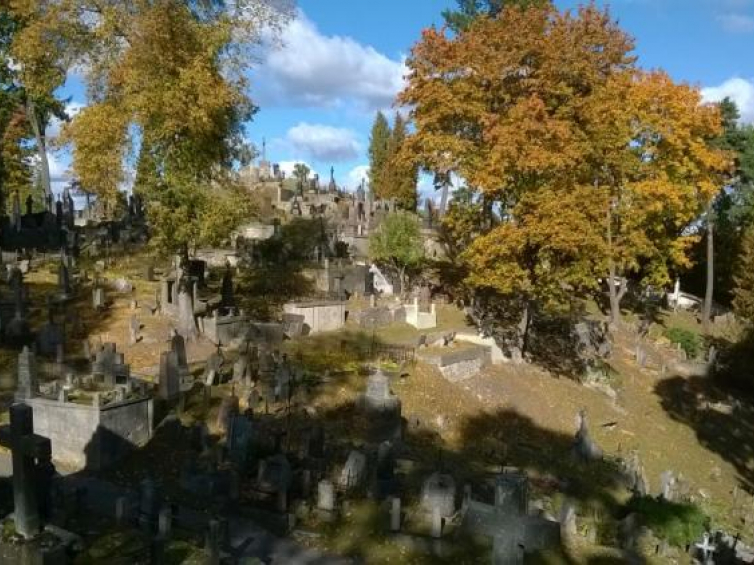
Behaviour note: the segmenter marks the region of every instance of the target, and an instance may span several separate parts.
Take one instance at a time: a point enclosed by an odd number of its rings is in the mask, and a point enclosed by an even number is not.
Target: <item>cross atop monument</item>
[[[12,453],[14,504],[14,519],[17,532],[26,538],[33,537],[41,532],[50,478],[54,470],[51,463],[51,443],[49,439],[33,433],[33,409],[25,404],[15,404],[10,407],[10,426],[0,430],[0,444],[10,448]]]

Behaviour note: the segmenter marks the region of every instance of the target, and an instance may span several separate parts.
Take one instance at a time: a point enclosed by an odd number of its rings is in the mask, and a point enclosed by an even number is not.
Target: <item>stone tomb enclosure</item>
[[[435,347],[419,350],[416,355],[420,360],[437,367],[444,378],[451,382],[458,382],[472,377],[491,363],[491,352],[489,347],[465,343],[460,347],[440,348]]]
[[[304,324],[302,334],[307,335],[338,330],[345,325],[346,317],[346,303],[339,301],[314,301],[310,302],[305,302],[289,303],[284,305],[284,312],[287,314],[299,315],[304,317]]]

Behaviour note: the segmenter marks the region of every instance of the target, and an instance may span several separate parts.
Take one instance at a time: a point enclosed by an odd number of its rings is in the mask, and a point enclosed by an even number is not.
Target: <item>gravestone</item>
[[[230,264],[226,262],[226,267],[223,276],[221,288],[221,307],[228,308],[234,308],[235,306],[234,292],[233,279],[233,275]]]
[[[421,498],[421,505],[424,511],[431,515],[438,511],[441,517],[446,518],[451,517],[455,512],[455,503],[456,487],[454,479],[449,475],[436,472],[431,475],[424,483],[422,487]]]
[[[18,357],[18,384],[15,397],[17,401],[22,401],[34,397],[38,391],[38,378],[36,358],[35,354],[29,350],[29,348],[25,346]]]
[[[13,470],[14,519],[16,531],[25,538],[32,538],[41,532],[45,516],[49,511],[49,493],[51,477],[55,474],[51,461],[51,440],[33,433],[33,408],[24,404],[15,404],[10,407],[10,421],[9,432],[3,433],[2,444],[11,449]]]
[[[230,458],[239,468],[244,469],[249,460],[251,442],[253,438],[254,428],[253,424],[246,416],[240,415],[234,415],[230,420],[228,431],[227,446]]]
[[[216,378],[219,381],[221,366],[222,368],[223,358],[219,353],[216,352],[211,354],[206,363],[203,380],[207,386],[212,386],[215,382]]]
[[[582,409],[577,416],[577,423],[578,429],[575,438],[573,449],[575,455],[583,461],[594,461],[602,458],[602,451],[592,440],[588,429],[586,412]]]
[[[158,487],[153,479],[147,477],[141,481],[139,491],[139,516],[138,518],[140,526],[146,531],[153,531],[157,521],[162,502]]]
[[[129,343],[134,346],[140,339],[141,323],[135,316],[131,316],[129,323]]]
[[[217,425],[221,431],[225,432],[229,431],[231,419],[239,414],[239,398],[232,393],[231,395],[222,399],[218,412]]]
[[[257,487],[260,491],[270,493],[279,493],[282,491],[287,491],[290,487],[292,476],[291,466],[286,457],[282,453],[263,460],[259,466],[257,478]]]
[[[379,368],[376,373],[369,376],[367,383],[367,388],[364,397],[365,405],[368,411],[385,412],[400,411],[400,401],[397,396],[391,395],[389,379]]]
[[[175,399],[180,393],[180,375],[178,365],[178,356],[175,351],[170,351],[161,353],[159,376],[159,394],[161,399],[168,400]]]
[[[391,531],[395,533],[400,531],[401,523],[401,499],[398,497],[393,497],[391,501],[390,527]]]
[[[93,289],[92,293],[93,307],[96,311],[100,311],[105,309],[106,305],[106,298],[105,289],[99,286],[98,286]]]
[[[318,483],[318,489],[317,508],[324,511],[331,512],[335,510],[335,489],[333,483],[327,480],[323,480]]]
[[[560,546],[560,523],[519,512],[519,504],[499,506],[486,504],[469,498],[465,503],[462,525],[471,535],[492,538],[493,544],[492,564],[497,565],[516,565],[523,564],[524,554]],[[511,480],[498,480],[498,484],[504,484],[521,487],[523,483],[518,478],[519,474],[513,474]],[[526,495],[510,493],[502,499],[508,501],[519,501]]]
[[[348,490],[358,488],[363,485],[363,483],[366,478],[366,465],[367,461],[365,455],[358,451],[354,450],[349,453],[348,458],[341,472],[339,484],[344,490]]]

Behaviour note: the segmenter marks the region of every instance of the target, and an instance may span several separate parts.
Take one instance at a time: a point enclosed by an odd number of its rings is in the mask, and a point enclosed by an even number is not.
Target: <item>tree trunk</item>
[[[46,148],[46,139],[44,130],[39,118],[34,101],[27,96],[26,105],[27,116],[33,131],[37,148],[37,152],[40,162],[40,180],[44,193],[45,201],[48,196],[52,196],[51,183],[48,158]]]
[[[531,319],[530,310],[530,304],[528,300],[524,304],[522,316],[518,326],[519,340],[522,359],[528,351],[528,345],[529,331]]]
[[[439,217],[442,218],[444,217],[446,211],[449,191],[449,184],[446,182],[444,182],[442,187],[441,200],[439,210]]]
[[[405,267],[398,269],[399,277],[399,286],[400,298],[404,300],[405,294],[405,286],[404,282],[405,274]]]
[[[713,298],[714,286],[714,221],[712,215],[712,206],[711,203],[708,210],[707,239],[707,248],[706,287],[702,321],[703,325],[703,330],[706,334],[709,330]]]
[[[608,206],[606,217],[606,230],[609,258],[609,265],[608,288],[610,304],[610,327],[613,328],[620,324],[621,319],[620,304],[620,298],[615,288],[616,276],[616,268],[613,256],[612,214],[611,209],[611,202]]]

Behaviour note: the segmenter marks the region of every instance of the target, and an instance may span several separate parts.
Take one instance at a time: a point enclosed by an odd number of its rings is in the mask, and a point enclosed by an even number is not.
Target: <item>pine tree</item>
[[[551,0],[457,0],[458,10],[445,10],[442,14],[447,26],[454,32],[459,33],[466,30],[473,21],[477,18],[483,16],[496,17],[506,6],[517,6],[523,8],[527,8],[531,6],[543,6],[551,3]]]
[[[401,151],[404,146],[407,135],[407,126],[406,121],[400,113],[396,112],[388,149],[388,158],[383,171],[383,185],[385,197],[394,198],[402,209],[415,212],[417,199],[418,168],[413,164],[401,158]]]
[[[370,138],[369,154],[370,162],[369,180],[372,193],[378,198],[386,197],[386,187],[383,179],[383,175],[389,156],[389,146],[392,133],[388,121],[382,112],[378,112],[373,125]]]
[[[737,274],[734,278],[735,285],[733,303],[733,307],[736,314],[740,317],[750,322],[754,322],[754,226],[749,226],[745,232],[741,244],[741,252],[738,259],[738,263]]]

